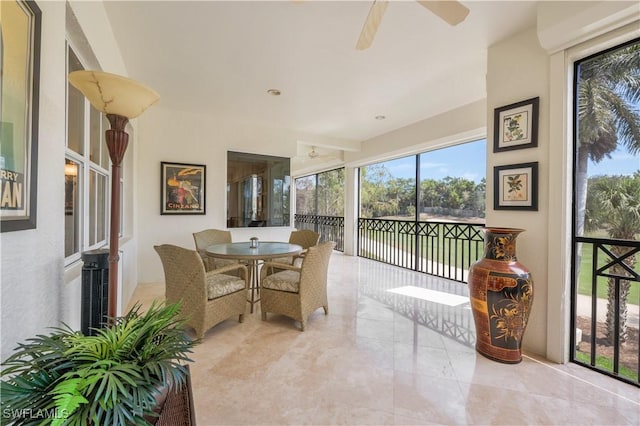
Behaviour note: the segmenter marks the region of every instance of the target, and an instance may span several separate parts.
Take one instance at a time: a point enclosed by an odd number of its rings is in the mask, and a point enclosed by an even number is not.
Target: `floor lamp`
[[[125,132],[125,127],[129,120],[138,116],[150,106],[159,100],[159,96],[157,92],[133,80],[118,75],[97,71],[88,71],[76,71],[69,74],[69,82],[83,94],[97,110],[105,113],[111,127],[106,133],[106,142],[112,165],[111,184],[110,235],[109,252],[108,317],[113,320],[117,315],[118,276],[120,219],[120,191],[121,163],[127,148],[129,135]]]

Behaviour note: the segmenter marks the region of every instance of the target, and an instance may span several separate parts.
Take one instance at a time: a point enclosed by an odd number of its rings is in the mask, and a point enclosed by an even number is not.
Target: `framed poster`
[[[2,232],[16,231],[36,228],[38,127],[40,47],[41,33],[41,12],[36,3],[30,0],[2,0],[0,4],[0,89],[0,228]]]
[[[205,181],[206,165],[201,165],[181,163],[161,162],[161,214],[205,214]]]
[[[538,97],[494,109],[494,153],[504,151],[536,147],[538,142],[538,117],[539,97]]]
[[[532,162],[494,167],[494,210],[527,210],[538,211],[538,162]]]

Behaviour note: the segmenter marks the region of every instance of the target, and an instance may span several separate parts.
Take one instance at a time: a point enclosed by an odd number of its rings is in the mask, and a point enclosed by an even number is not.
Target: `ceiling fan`
[[[462,22],[467,16],[469,12],[468,8],[457,1],[450,0],[448,1],[428,1],[415,0],[421,5],[426,8],[449,24],[454,26]],[[356,49],[361,50],[367,49],[372,43],[385,11],[388,5],[388,0],[374,0],[356,45]]]
[[[318,151],[315,146],[311,146],[311,150],[306,153],[306,155],[303,154],[296,157],[304,163],[316,161],[317,162],[325,162],[329,160],[333,160],[340,159],[341,155],[337,152],[333,152],[333,150],[322,150]]]
[[[315,150],[315,146],[312,146],[312,148],[308,155],[311,159],[314,159],[318,157],[319,155],[319,153]]]

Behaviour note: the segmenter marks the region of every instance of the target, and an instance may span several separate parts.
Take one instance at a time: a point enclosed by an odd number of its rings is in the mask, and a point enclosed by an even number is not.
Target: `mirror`
[[[252,227],[290,226],[290,158],[228,151],[227,166],[227,228]]]

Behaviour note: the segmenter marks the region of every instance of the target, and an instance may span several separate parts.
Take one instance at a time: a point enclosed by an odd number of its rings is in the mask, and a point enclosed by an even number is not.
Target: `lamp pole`
[[[105,113],[111,128],[105,132],[106,143],[112,164],[111,173],[111,204],[110,212],[109,261],[108,307],[107,314],[110,321],[116,318],[117,312],[119,245],[121,198],[120,184],[121,176],[121,164],[127,148],[129,136],[124,129],[131,118],[135,118],[160,99],[158,93],[136,81],[118,75],[100,71],[82,70],[69,73],[69,82],[80,91],[98,111]]]
[[[118,272],[121,198],[120,184],[121,176],[121,164],[127,148],[129,135],[126,133],[125,128],[129,118],[115,114],[106,114],[106,116],[112,128],[106,131],[106,142],[110,158],[112,163],[111,172],[111,198],[110,221],[109,266],[108,307],[108,318],[115,318],[117,314]]]

